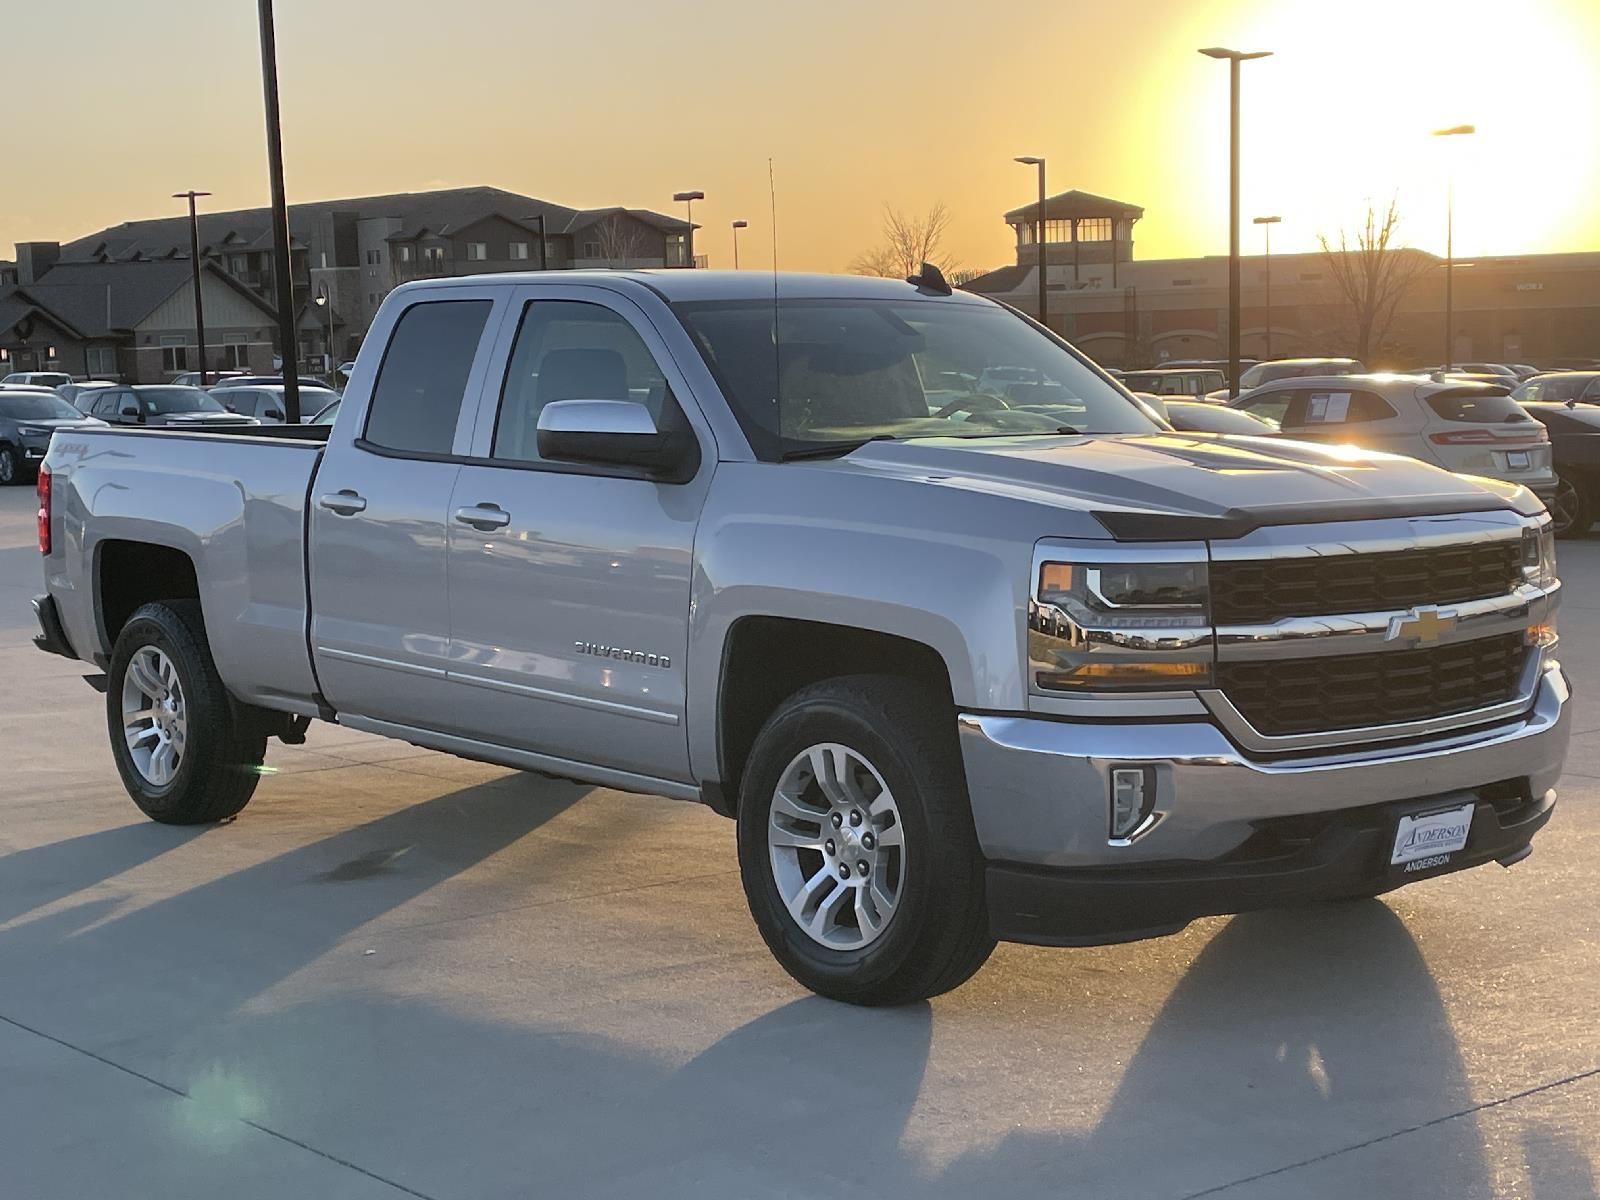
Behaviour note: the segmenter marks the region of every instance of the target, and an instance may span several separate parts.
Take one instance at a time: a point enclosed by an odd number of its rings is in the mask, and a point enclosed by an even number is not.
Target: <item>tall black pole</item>
[[[1241,278],[1240,243],[1240,59],[1234,56],[1230,61],[1230,210],[1229,226],[1230,241],[1229,264],[1229,398],[1237,397],[1240,364]]]
[[[539,231],[540,247],[540,271],[548,270],[548,254],[546,224],[546,215],[541,213],[536,218]]]
[[[1452,334],[1453,316],[1453,175],[1447,178],[1447,240],[1444,339],[1444,350],[1443,365],[1446,372],[1453,368],[1453,338]]]
[[[196,200],[198,196],[210,194],[191,191],[175,195],[184,197],[188,200],[191,242],[191,256],[200,380],[200,386],[204,388],[206,381],[206,342],[204,328],[200,246],[198,235]]]
[[[1272,357],[1271,350],[1272,325],[1270,242],[1270,224],[1264,224],[1265,250],[1265,294],[1266,316],[1265,347],[1265,358],[1270,361]]]
[[[258,5],[274,243],[273,258],[278,310],[286,425],[300,424],[297,360],[298,343],[295,332],[288,217],[284,179],[277,72],[272,0],[258,0]]]
[[[1036,228],[1036,237],[1039,260],[1038,271],[1038,291],[1039,323],[1048,328],[1047,311],[1047,267],[1046,244],[1046,164],[1042,158],[1038,164],[1038,198],[1039,210]]]

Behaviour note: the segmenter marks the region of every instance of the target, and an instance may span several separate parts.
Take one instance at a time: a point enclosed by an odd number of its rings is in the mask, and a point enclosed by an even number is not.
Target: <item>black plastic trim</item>
[[[42,651],[75,660],[79,657],[70,642],[61,623],[58,610],[53,597],[45,594],[32,599],[32,606],[41,631],[33,640],[36,647]]]
[[[1458,513],[1517,510],[1500,497],[1484,494],[1400,500],[1381,497],[1331,504],[1290,505],[1268,510],[1231,509],[1214,516],[1131,511],[1095,511],[1091,515],[1118,541],[1234,540],[1266,527],[1392,518],[1423,517]]]

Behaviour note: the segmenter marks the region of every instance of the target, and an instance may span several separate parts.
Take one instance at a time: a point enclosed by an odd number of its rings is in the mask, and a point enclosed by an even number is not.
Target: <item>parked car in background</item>
[[[257,418],[264,423],[282,423],[285,418],[284,384],[278,383],[213,388],[210,393],[230,412]],[[299,386],[299,405],[302,422],[309,423],[311,416],[338,399],[338,393],[324,386],[311,384],[302,381]]]
[[[1241,391],[1249,390],[1278,380],[1316,376],[1337,376],[1364,373],[1366,368],[1359,360],[1352,358],[1296,358],[1261,362],[1242,372],[1239,382]]]
[[[86,381],[76,381],[57,386],[54,390],[59,396],[80,410],[86,410],[93,401],[93,393],[103,388],[113,386],[112,381],[88,380]]]
[[[164,384],[160,385],[119,385],[97,392],[90,413],[108,423],[120,425],[168,426],[172,425],[203,426],[257,424],[253,418],[229,413],[219,401],[203,389]]]
[[[1521,402],[1585,402],[1600,403],[1600,371],[1569,372],[1542,374],[1523,382],[1512,392],[1513,398]]]
[[[0,390],[0,486],[17,483],[34,474],[47,453],[51,436],[57,429],[103,425],[101,421],[88,418],[48,388],[35,391],[19,388]]]
[[[1212,392],[1227,390],[1226,375],[1220,370],[1197,368],[1160,368],[1154,369],[1122,372],[1121,381],[1130,391],[1201,398]]]
[[[1519,382],[1528,379],[1535,375],[1542,373],[1540,368],[1526,364],[1513,363],[1507,364],[1514,372]]]
[[[1558,486],[1554,497],[1547,502],[1556,536],[1571,538],[1585,535],[1600,515],[1600,398],[1577,400],[1524,402],[1524,409],[1544,425],[1551,441]]]
[[[1208,369],[1222,372],[1226,383],[1231,364],[1225,359],[1172,359],[1158,364],[1163,369]],[[1260,360],[1243,357],[1239,361],[1238,368],[1241,374],[1257,364]]]
[[[1233,407],[1278,424],[1283,435],[1294,439],[1344,443],[1413,457],[1458,473],[1488,477],[1526,486],[1548,504],[1558,490],[1546,428],[1529,415],[1504,385],[1432,379],[1406,375],[1374,374],[1301,378],[1270,384],[1239,397]]]
[[[256,375],[242,374],[237,374],[221,380],[208,386],[208,390],[241,386],[247,386],[263,384],[281,384],[283,380],[281,374],[260,374]]]
[[[1456,362],[1447,366],[1439,365],[1420,367],[1409,373],[1427,375],[1441,374],[1452,375],[1482,375],[1497,376],[1514,382],[1520,380],[1517,372],[1507,365],[1503,364],[1479,362]]]
[[[336,399],[318,412],[306,423],[318,426],[332,426],[337,416],[340,408],[341,399]]]
[[[221,385],[231,380],[243,377],[245,373],[237,370],[207,370],[202,381],[201,372],[195,371],[180,373],[169,382],[178,386],[213,387]]]
[[[51,389],[73,382],[71,375],[63,372],[47,371],[34,371],[32,372],[13,372],[0,379],[0,385],[10,385],[39,386]]]
[[[1175,398],[1167,398],[1164,405],[1167,421],[1178,431],[1257,436],[1274,436],[1278,431],[1275,425],[1248,412],[1215,403]]]

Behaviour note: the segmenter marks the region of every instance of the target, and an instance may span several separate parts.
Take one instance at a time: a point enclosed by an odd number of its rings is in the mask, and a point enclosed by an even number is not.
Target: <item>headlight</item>
[[[1030,672],[1035,686],[1050,691],[1124,691],[1186,689],[1208,685],[1212,677],[1213,647],[1207,612],[1207,572],[1204,560],[1178,562],[1043,562],[1029,604],[1028,633]]]
[[[1541,588],[1548,588],[1554,585],[1557,579],[1555,539],[1552,522],[1546,521],[1534,528],[1525,528],[1523,532],[1523,544],[1522,571],[1525,581]]]
[[[42,435],[49,432],[48,428],[42,427],[23,425],[18,426],[18,435],[29,436],[35,436]]]

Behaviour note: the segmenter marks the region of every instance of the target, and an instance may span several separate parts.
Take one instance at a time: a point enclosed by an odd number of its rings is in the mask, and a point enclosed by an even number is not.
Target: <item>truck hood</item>
[[[869,443],[833,464],[855,470],[919,479],[933,485],[979,491],[1089,512],[1119,540],[1152,540],[1191,537],[1236,537],[1267,525],[1509,509],[1532,514],[1541,510],[1538,501],[1522,487],[1450,473],[1409,458],[1347,447],[1254,437],[1166,432],[1140,435],[1050,438],[925,439]]]

